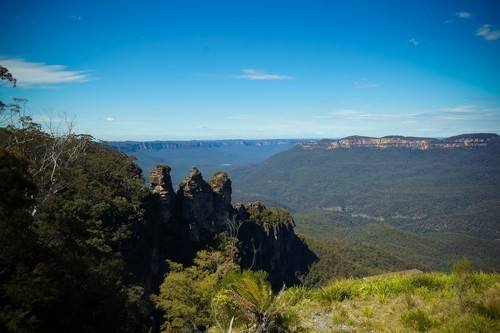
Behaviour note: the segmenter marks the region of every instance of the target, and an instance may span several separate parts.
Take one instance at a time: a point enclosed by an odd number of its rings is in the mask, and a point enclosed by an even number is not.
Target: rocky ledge
[[[299,148],[308,150],[313,149],[324,149],[329,150],[354,148],[358,147],[363,148],[383,149],[388,148],[403,148],[420,150],[439,149],[471,148],[484,147],[491,145],[500,145],[500,136],[496,134],[479,133],[477,134],[466,134],[442,139],[398,136],[373,137],[357,136],[351,136],[335,140],[327,139],[314,142],[306,142],[297,144]]]

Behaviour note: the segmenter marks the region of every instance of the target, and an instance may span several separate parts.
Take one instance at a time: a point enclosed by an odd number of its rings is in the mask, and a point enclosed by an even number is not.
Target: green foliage
[[[310,289],[302,287],[292,288],[283,292],[282,298],[288,301],[287,309],[298,316],[297,320],[301,323],[302,329],[311,331],[334,332],[346,331],[409,332],[419,331],[428,332],[497,332],[500,324],[498,317],[498,286],[500,282],[500,275],[491,273],[470,273],[471,285],[468,294],[470,306],[463,312],[457,299],[455,288],[455,277],[449,274],[437,273],[426,273],[414,275],[386,274],[364,279],[349,279],[337,280],[320,289]]]
[[[238,267],[235,263],[232,256],[229,251],[216,250],[212,251],[203,250],[198,252],[193,265],[185,268],[180,264],[169,261],[168,264],[170,272],[165,278],[161,285],[159,294],[151,297],[157,308],[163,312],[164,322],[161,328],[162,332],[175,332],[197,330],[205,330],[214,323],[211,308],[211,302],[224,276],[230,272],[236,271]]]
[[[455,320],[441,328],[441,332],[448,333],[468,333],[472,332],[477,333],[496,333],[500,331],[500,324],[499,320],[495,321],[475,314],[471,314]]]
[[[477,313],[483,316],[493,320],[500,320],[500,284],[496,284],[495,286],[485,291],[485,293],[478,299],[473,301],[471,305],[472,310]]]
[[[126,332],[146,330],[148,309],[142,297],[144,291],[137,279],[127,267],[132,243],[141,236],[139,232],[144,222],[142,205],[147,194],[140,171],[127,156],[111,150],[85,136],[66,134],[57,135],[45,133],[29,119],[21,116],[21,128],[14,125],[0,129],[0,171],[2,178],[2,194],[0,213],[0,240],[2,248],[0,276],[0,329],[7,332],[40,331],[108,331]]]
[[[407,149],[365,149],[359,148],[331,150],[316,149],[308,150],[295,148],[273,156],[263,163],[232,171],[232,179],[235,186],[235,195],[244,199],[245,193],[252,193],[253,199],[270,199],[296,211],[304,211],[316,208],[325,208],[332,212],[337,208],[342,208],[336,215],[349,214],[353,223],[368,223],[371,217],[383,217],[390,225],[403,226],[413,231],[433,231],[437,228],[453,232],[464,232],[486,238],[493,238],[499,210],[498,205],[500,198],[500,183],[498,147],[493,146],[483,149],[442,149],[419,151]],[[352,217],[352,213],[365,215]]]
[[[420,309],[416,309],[414,310],[410,310],[405,312],[401,314],[401,321],[405,327],[419,332],[426,332],[436,324],[425,312]]]
[[[497,272],[500,268],[500,249],[494,239],[497,232],[500,213],[500,155],[496,146],[487,148],[419,151],[404,149],[350,149],[328,150],[317,149],[307,150],[296,148],[273,156],[263,163],[237,169],[232,174],[235,198],[240,201],[257,200],[287,208],[294,212],[298,232],[310,238],[331,236],[340,239],[366,244],[418,269],[448,271],[452,263],[464,255],[473,259],[479,269]]]
[[[283,224],[286,225],[290,224],[293,225],[294,223],[293,218],[289,212],[283,209],[277,208],[258,209],[261,207],[259,206],[253,206],[249,205],[247,208],[247,212],[249,213],[249,219],[261,224],[265,226],[270,226]]]
[[[308,241],[318,239],[327,246],[329,241],[333,244],[343,241],[345,245],[339,249],[348,258],[356,259],[355,253],[359,252],[360,256],[357,260],[363,262],[352,271],[361,272],[353,277],[376,274],[382,271],[415,268],[427,271],[433,270],[449,271],[453,263],[464,255],[473,260],[476,268],[489,271],[500,265],[500,249],[496,241],[480,239],[461,234],[439,232],[433,233],[417,234],[386,223],[370,223],[358,226],[346,225],[334,214],[318,210],[299,213],[294,216],[297,224],[297,232],[307,236]],[[332,256],[331,252],[320,251],[318,257]],[[377,266],[382,269],[377,271]],[[348,250],[349,245],[352,250]]]
[[[450,275],[434,273],[436,274],[423,274],[404,276],[406,275],[397,275],[389,277],[384,276],[376,277],[369,279],[347,279],[334,281],[327,286],[319,290],[316,295],[318,299],[329,304],[335,302],[339,302],[351,299],[378,296],[392,296],[415,292],[424,289],[430,291],[442,290],[450,287],[454,283]]]
[[[215,316],[218,325],[221,330],[226,331],[234,319],[234,327],[238,328],[245,327],[247,332],[286,332],[287,325],[291,325],[291,322],[296,318],[290,313],[286,313],[285,308],[285,303],[281,293],[276,296],[274,295],[270,284],[267,279],[267,273],[260,271],[248,271],[246,270],[240,273],[232,273],[227,275],[223,282],[221,290],[217,293],[213,299],[213,305]]]
[[[305,286],[312,287],[322,286],[334,279],[350,278],[354,278],[373,275],[389,271],[395,271],[412,268],[412,265],[376,247],[363,244],[358,242],[341,240],[333,237],[309,237],[305,239],[308,246],[320,259],[311,265],[307,274],[301,278],[302,282]]]
[[[36,266],[36,258],[42,249],[36,242],[36,234],[32,232],[32,220],[31,213],[34,203],[33,197],[36,193],[36,187],[33,183],[27,171],[27,162],[0,148],[0,190],[1,194],[0,200],[0,331],[23,332],[32,331],[36,329],[39,323],[37,316],[31,312],[34,301],[43,304],[49,300],[53,288],[43,273],[42,267]]]
[[[472,288],[474,281],[472,273],[472,266],[471,262],[467,258],[463,258],[455,263],[452,270],[454,279],[454,284],[459,302],[462,311],[465,311],[468,304],[467,295],[468,291]]]
[[[285,302],[290,305],[295,305],[306,299],[314,297],[313,296],[313,290],[309,288],[302,286],[295,286],[287,289],[283,291],[283,293],[282,297]]]

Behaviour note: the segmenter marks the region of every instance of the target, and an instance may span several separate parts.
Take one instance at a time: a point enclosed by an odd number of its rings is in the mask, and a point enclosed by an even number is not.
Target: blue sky
[[[58,121],[65,115],[76,120],[77,129],[105,140],[327,137],[358,135],[380,136],[393,134],[440,137],[473,132],[500,132],[500,2],[472,0],[426,1],[234,1],[41,1],[1,0],[0,23],[1,27],[0,64],[6,66],[18,79],[18,88],[0,87],[2,100],[15,96],[29,99],[29,110],[39,122]]]

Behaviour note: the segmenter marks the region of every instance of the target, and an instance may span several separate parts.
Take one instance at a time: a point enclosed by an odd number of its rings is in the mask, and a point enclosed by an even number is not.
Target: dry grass
[[[464,312],[459,300],[452,275],[437,273],[428,273],[409,276],[388,276],[367,280],[342,280],[336,281],[321,289],[312,290],[301,287],[291,288],[285,292],[285,296],[290,302],[290,310],[298,314],[304,332],[447,332],[451,333],[472,332],[500,332],[500,318],[498,317],[500,309],[500,274],[475,273],[471,275],[471,284],[466,296],[468,306]]]

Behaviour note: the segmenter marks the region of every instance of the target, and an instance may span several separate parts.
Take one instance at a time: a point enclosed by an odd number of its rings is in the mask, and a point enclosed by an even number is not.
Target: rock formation
[[[155,167],[150,174],[149,181],[150,181],[152,193],[158,195],[158,199],[162,202],[159,206],[163,215],[161,220],[165,223],[172,217],[172,212],[174,209],[176,200],[176,196],[172,186],[172,182],[170,174],[171,169],[168,165],[160,164]]]
[[[239,204],[231,205],[231,181],[226,173],[217,171],[207,183],[198,169],[193,168],[180,184],[176,193],[174,193],[170,176],[170,168],[165,165],[158,165],[150,174],[152,197],[148,224],[151,226],[152,247],[151,251],[152,283],[158,282],[166,272],[164,261],[168,259],[189,264],[197,250],[209,247],[220,232],[228,231],[239,239],[239,259],[242,268],[268,271],[272,287],[281,288],[283,284],[290,285],[297,283],[299,275],[306,272],[308,268],[317,258],[294,232],[294,223],[290,214],[280,209],[268,209],[262,203]]]
[[[189,225],[191,238],[196,242],[204,242],[209,241],[216,231],[215,224],[213,219],[214,209],[214,194],[210,186],[202,177],[201,173],[198,169],[193,168],[188,175],[180,184],[177,193],[179,200],[180,210],[180,214],[184,222]]]

